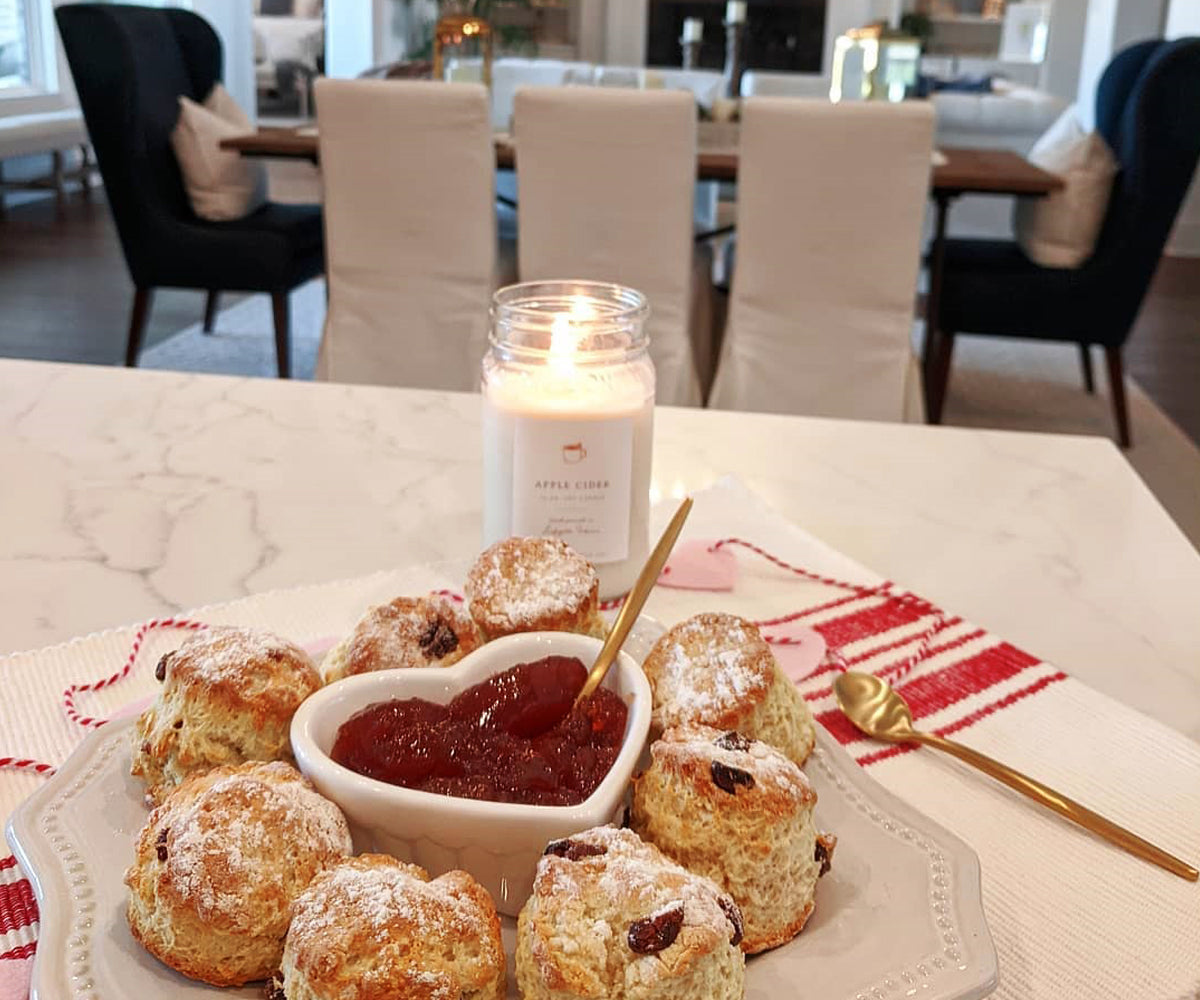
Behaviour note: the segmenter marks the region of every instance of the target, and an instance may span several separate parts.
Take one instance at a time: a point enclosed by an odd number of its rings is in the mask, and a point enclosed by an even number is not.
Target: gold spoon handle
[[[676,541],[693,504],[692,498],[688,497],[682,503],[674,515],[640,573],[633,587],[627,596],[574,704],[578,704],[596,691],[616,657],[656,582]]]
[[[1161,867],[1189,881],[1197,881],[1200,875],[1196,868],[1040,782],[967,746],[933,734],[914,732],[912,737],[917,741],[948,753],[1134,855]]]

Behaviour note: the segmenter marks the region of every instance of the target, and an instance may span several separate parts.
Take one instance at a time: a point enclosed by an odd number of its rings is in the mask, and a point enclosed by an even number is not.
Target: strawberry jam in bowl
[[[522,663],[459,692],[447,705],[421,698],[392,699],[363,708],[340,726],[331,754],[334,761],[358,773],[394,785],[463,798],[553,806],[577,805],[588,798],[611,768],[623,743],[628,711],[625,702],[611,690],[602,688],[578,706],[573,704],[586,679],[587,669],[579,658],[553,655],[528,663]]]
[[[458,867],[469,872],[490,891],[501,912],[515,916],[530,892],[537,862],[548,842],[622,818],[628,785],[650,732],[651,690],[639,665],[626,651],[619,654],[597,693],[574,709],[573,701],[601,647],[600,639],[571,633],[543,632],[508,636],[486,644],[451,667],[389,670],[348,677],[325,687],[306,700],[293,718],[291,736],[296,763],[322,794],[336,802],[350,820],[357,850],[381,851],[423,866],[434,876]],[[647,650],[662,629],[649,621],[639,624],[625,646],[635,648],[639,628]]]

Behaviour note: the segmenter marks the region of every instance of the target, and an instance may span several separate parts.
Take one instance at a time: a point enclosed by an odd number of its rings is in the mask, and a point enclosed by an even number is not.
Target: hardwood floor
[[[122,363],[133,292],[103,193],[96,191],[90,204],[73,195],[60,215],[50,199],[12,208],[0,223],[0,356],[110,364]],[[1200,446],[1200,259],[1164,259],[1125,352],[1127,371],[1192,440]],[[202,319],[205,299],[202,292],[162,290],[156,294],[145,343],[150,345]],[[297,177],[296,192],[305,193],[306,178]],[[226,296],[221,305],[233,304],[234,296]],[[1101,378],[1099,391],[1108,391]]]

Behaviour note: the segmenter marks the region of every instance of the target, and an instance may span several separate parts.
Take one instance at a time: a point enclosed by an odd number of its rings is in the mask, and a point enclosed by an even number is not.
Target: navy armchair
[[[948,381],[955,333],[971,333],[1079,343],[1086,388],[1092,390],[1090,347],[1097,344],[1105,349],[1118,439],[1124,448],[1130,444],[1121,352],[1139,310],[1200,157],[1200,38],[1169,42],[1157,40],[1136,44],[1115,56],[1100,81],[1096,103],[1096,126],[1118,159],[1119,169],[1101,233],[1091,258],[1077,269],[1042,268],[1029,260],[1014,242],[971,240],[948,240],[940,307],[927,349],[926,375],[929,421],[939,423]]]
[[[169,138],[179,115],[178,98],[183,95],[202,103],[221,78],[223,57],[219,38],[204,18],[182,9],[89,3],[59,6],[55,14],[135,291],[125,363],[135,365],[155,287],[176,287],[208,291],[205,326],[209,330],[221,290],[266,292],[272,295],[279,375],[288,377],[290,349],[288,291],[323,272],[323,232],[320,206],[267,204],[239,221],[214,223],[197,218],[190,206]]]

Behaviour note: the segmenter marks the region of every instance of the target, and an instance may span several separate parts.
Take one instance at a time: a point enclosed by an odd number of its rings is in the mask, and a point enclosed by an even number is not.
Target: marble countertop
[[[457,394],[0,361],[0,651],[34,648],[86,632],[270,589],[364,574],[384,567],[472,555],[480,547],[481,475],[478,397]],[[787,517],[855,559],[1048,660],[1090,684],[1200,740],[1200,557],[1108,440],[660,408],[656,414],[654,492],[678,497],[732,473]]]

